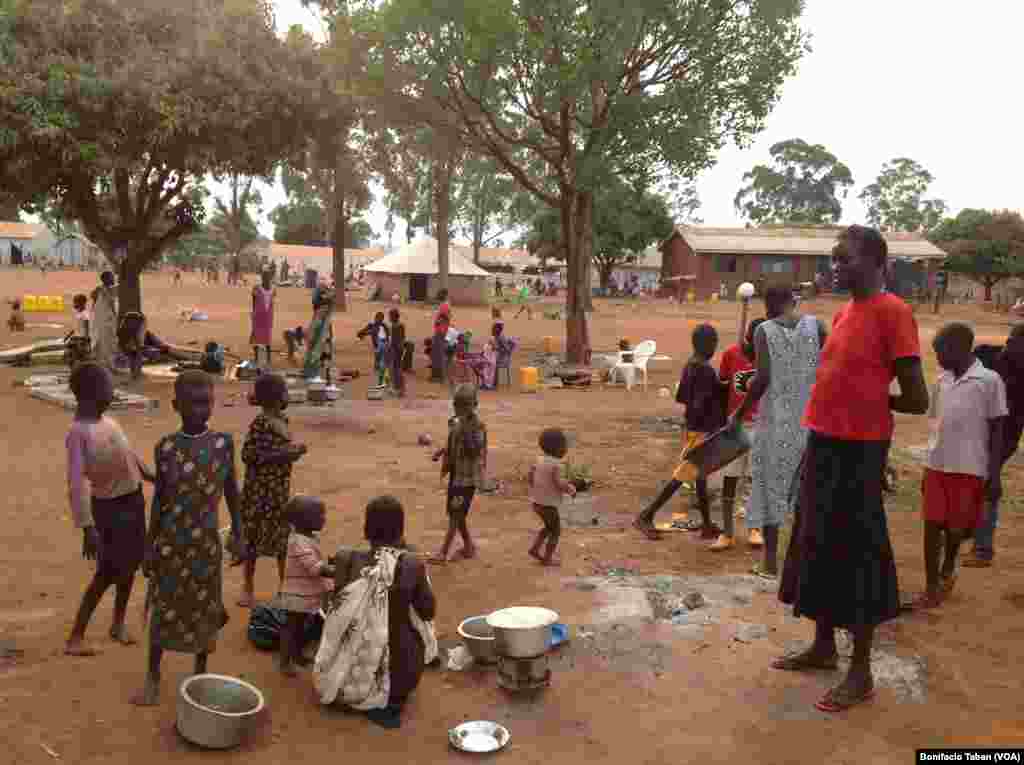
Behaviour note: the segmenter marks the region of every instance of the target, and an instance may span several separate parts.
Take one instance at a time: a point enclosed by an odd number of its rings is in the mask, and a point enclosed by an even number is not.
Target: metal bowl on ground
[[[473,616],[462,621],[458,628],[458,633],[476,662],[487,664],[497,663],[498,657],[496,653],[494,631],[487,623],[488,616]]]
[[[180,686],[177,704],[177,727],[180,734],[189,741],[202,747],[212,749],[229,749],[238,746],[249,731],[255,726],[258,714],[263,710],[265,705],[262,693],[252,685],[234,677],[215,674],[202,674],[187,678]]]
[[[550,609],[535,607],[512,607],[493,612],[487,618],[487,624],[494,630],[496,654],[500,656],[510,658],[532,658],[544,655],[548,651],[552,625],[558,622],[559,618],[558,614]]]
[[[496,751],[506,746],[510,739],[510,733],[504,726],[490,721],[474,721],[464,723],[454,728],[449,731],[449,740],[453,747],[464,752],[481,753],[487,753]]]

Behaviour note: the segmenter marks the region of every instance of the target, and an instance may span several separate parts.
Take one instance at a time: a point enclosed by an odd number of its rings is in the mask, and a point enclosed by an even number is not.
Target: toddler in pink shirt
[[[335,567],[324,560],[316,536],[325,525],[325,507],[321,500],[306,496],[294,496],[285,508],[285,517],[293,528],[288,540],[284,579],[276,604],[289,614],[281,635],[279,668],[288,677],[296,674],[295,663],[301,661],[301,641],[307,618],[322,608],[324,595],[333,590]]]
[[[531,469],[529,475],[530,497],[534,511],[544,523],[544,528],[540,530],[533,545],[528,552],[532,556],[546,565],[555,565],[554,556],[560,537],[560,521],[559,510],[563,494],[575,495],[576,491],[575,486],[562,478],[562,460],[568,451],[568,441],[563,431],[553,428],[544,430],[539,439],[539,445],[543,453]],[[543,556],[540,551],[546,540],[546,546]]]

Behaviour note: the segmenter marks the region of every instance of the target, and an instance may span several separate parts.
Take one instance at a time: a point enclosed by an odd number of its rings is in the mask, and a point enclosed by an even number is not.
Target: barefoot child
[[[195,654],[194,673],[206,673],[208,654],[214,649],[217,635],[229,619],[222,600],[222,549],[219,531],[219,507],[222,497],[226,499],[232,523],[231,551],[242,560],[249,556],[242,538],[233,440],[229,434],[209,430],[208,423],[214,404],[214,385],[205,372],[190,370],[179,375],[175,383],[173,406],[182,419],[182,430],[161,439],[155,447],[156,479],[149,531],[146,565],[149,578],[149,647],[148,668],[143,692],[135,701],[142,706],[155,706],[159,699],[161,659],[165,650]]]
[[[390,332],[385,322],[385,316],[383,312],[376,312],[373,322],[369,323],[356,334],[358,339],[369,338],[374,356],[374,369],[377,374],[378,386],[383,386],[386,374],[388,360],[387,356],[389,345]]]
[[[295,663],[301,663],[301,641],[308,617],[318,612],[324,606],[324,595],[333,590],[335,569],[322,556],[317,535],[325,525],[325,508],[322,501],[314,497],[296,496],[287,503],[285,515],[292,528],[287,541],[287,562],[277,603],[287,614],[287,621],[281,634],[279,664],[280,671],[287,676],[296,676]]]
[[[726,399],[727,387],[720,382],[717,371],[710,364],[717,348],[718,334],[712,325],[704,323],[695,328],[692,335],[694,353],[683,370],[676,398],[677,402],[685,406],[686,432],[683,454],[710,434],[724,426],[726,421]],[[634,520],[634,527],[652,539],[660,538],[653,522],[656,513],[675,493],[684,481],[695,480],[701,520],[698,526],[689,526],[690,530],[699,530],[703,539],[714,539],[720,531],[711,523],[707,479],[697,475],[696,467],[681,460],[672,477],[654,501]]]
[[[487,431],[477,414],[477,393],[473,385],[463,384],[456,388],[453,401],[456,416],[449,421],[449,433],[446,447],[435,454],[434,459],[443,458],[441,476],[448,476],[447,507],[449,526],[442,548],[432,561],[438,563],[448,563],[448,552],[457,532],[464,543],[460,554],[467,559],[475,557],[476,551],[468,529],[467,516],[477,489],[483,483],[487,456]]]
[[[10,331],[15,332],[20,332],[25,331],[25,320],[20,299],[11,301],[11,312],[7,323]]]
[[[722,356],[719,372],[720,380],[729,387],[728,412],[730,416],[738,410],[746,397],[749,383],[755,374],[754,367],[755,354],[754,341],[756,329],[766,320],[757,317],[748,324],[743,343],[737,343],[726,349]],[[722,504],[723,531],[709,549],[715,552],[731,549],[734,545],[734,506],[739,480],[751,477],[751,462],[749,453],[723,467]],[[747,413],[742,423],[752,441],[756,434],[755,418],[757,410],[756,403]],[[756,547],[762,544],[760,530],[753,528],[750,532],[750,545]]]
[[[997,502],[1001,494],[1000,474],[1002,463],[1004,419],[1008,413],[1004,383],[996,372],[985,368],[972,354],[974,333],[966,324],[952,323],[942,328],[932,342],[942,372],[939,377],[932,400],[933,434],[922,484],[925,564],[927,589],[915,604],[921,608],[936,608],[952,591],[955,583],[957,557],[960,545],[982,521],[985,501]],[[945,554],[940,567],[943,545]]]
[[[568,444],[564,432],[559,429],[552,428],[542,431],[539,440],[539,445],[543,454],[531,469],[529,475],[530,497],[534,511],[544,523],[544,528],[540,530],[533,545],[528,551],[530,555],[546,565],[554,565],[553,557],[560,538],[560,526],[559,507],[564,493],[575,496],[576,490],[575,486],[562,478],[562,462],[568,450]],[[546,539],[547,542],[543,556],[539,553]]]
[[[257,557],[275,557],[278,564],[279,587],[285,576],[285,563],[289,534],[289,525],[285,515],[285,508],[291,495],[291,476],[293,464],[306,453],[306,446],[291,442],[287,418],[283,414],[288,405],[288,391],[284,378],[275,374],[264,374],[257,379],[254,386],[253,402],[263,408],[251,425],[242,450],[242,460],[245,465],[245,478],[240,510],[244,536],[250,556],[244,563],[244,591],[237,605],[248,608],[254,604],[254,578]]]
[[[68,459],[68,481],[72,516],[77,528],[83,529],[83,556],[97,561],[96,572],[83,598],[65,650],[68,655],[92,656],[97,652],[83,642],[86,629],[97,604],[112,583],[116,588],[114,615],[110,638],[124,645],[135,644],[125,627],[125,616],[136,572],[143,559],[145,547],[145,507],[140,476],[152,482],[153,476],[136,455],[119,425],[104,414],[113,399],[113,384],[109,373],[96,363],[82,363],[71,374],[70,387],[77,400],[76,416],[66,439]]]

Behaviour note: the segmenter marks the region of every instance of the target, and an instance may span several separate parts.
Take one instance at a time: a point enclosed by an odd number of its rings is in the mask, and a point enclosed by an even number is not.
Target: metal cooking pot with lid
[[[495,611],[487,617],[487,623],[494,632],[496,654],[509,658],[532,658],[544,655],[548,650],[551,627],[560,619],[557,613],[549,609],[537,607],[512,607]]]

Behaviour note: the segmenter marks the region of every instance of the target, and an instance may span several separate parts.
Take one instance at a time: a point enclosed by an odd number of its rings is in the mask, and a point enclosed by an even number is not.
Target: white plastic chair
[[[620,351],[619,360],[612,369],[609,378],[609,382],[614,382],[620,371],[628,391],[632,389],[638,369],[642,376],[642,382],[645,392],[648,386],[648,380],[647,365],[649,361],[656,353],[656,343],[652,340],[645,340],[639,344],[631,351]],[[626,362],[622,360],[623,354],[630,354],[634,357],[632,362]]]

